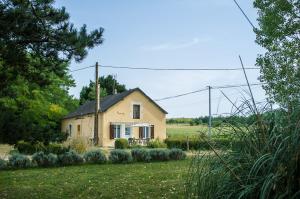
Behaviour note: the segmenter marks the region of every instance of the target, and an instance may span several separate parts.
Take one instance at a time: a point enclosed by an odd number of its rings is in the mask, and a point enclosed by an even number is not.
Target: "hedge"
[[[166,142],[168,148],[172,149],[173,148],[178,148],[183,150],[187,150],[187,146],[189,146],[189,150],[207,150],[211,149],[211,148],[207,142],[208,141],[206,141],[202,139],[190,139],[187,145],[187,141],[186,139],[174,138],[168,138],[165,140],[165,144]],[[226,147],[227,148],[231,147],[236,144],[237,144],[237,142],[229,139],[227,138],[213,138],[210,142],[210,143],[213,147],[218,149]]]
[[[134,161],[139,162],[145,162],[160,161],[177,160],[181,160],[186,158],[186,154],[181,149],[177,149],[173,148],[175,149],[135,149],[131,150],[131,153]]]
[[[115,149],[110,152],[109,159],[112,163],[128,163],[132,162],[132,158],[131,153],[127,152],[129,151],[119,149]]]
[[[25,154],[29,154],[27,155],[33,154],[37,152],[43,151],[45,153],[62,154],[69,151],[70,150],[68,147],[64,147],[62,144],[56,143],[49,143],[49,145],[45,145],[41,142],[36,142],[38,143],[33,144],[29,142],[21,141],[19,141],[15,146],[15,147],[20,153]]]
[[[88,163],[92,163],[101,164],[106,163],[107,159],[104,153],[100,150],[92,150],[94,151],[89,151],[85,153],[83,157],[84,157],[85,161]]]

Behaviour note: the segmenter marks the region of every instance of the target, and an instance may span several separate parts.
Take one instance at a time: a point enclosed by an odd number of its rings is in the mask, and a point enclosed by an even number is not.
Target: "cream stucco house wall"
[[[105,147],[110,146],[114,146],[114,142],[116,138],[127,138],[125,139],[133,138],[137,140],[144,140],[155,139],[164,140],[166,137],[166,116],[167,112],[158,105],[139,88],[135,88],[118,94],[107,96],[100,100],[100,109],[98,113],[99,125],[98,129],[99,145]],[[92,141],[94,133],[94,123],[95,101],[89,101],[79,107],[76,111],[69,114],[62,120],[61,131],[69,134],[70,138],[82,137]]]

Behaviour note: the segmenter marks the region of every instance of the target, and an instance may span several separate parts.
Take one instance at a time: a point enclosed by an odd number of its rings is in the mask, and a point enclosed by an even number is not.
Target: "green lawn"
[[[177,161],[150,163],[140,163],[126,164],[86,165],[65,167],[53,168],[39,168],[19,170],[0,171],[0,198],[184,198],[184,187],[185,177],[188,171],[190,160],[183,160]]]
[[[200,136],[198,135],[201,133],[206,133],[208,132],[208,128],[207,125],[190,126],[189,124],[168,124],[167,127],[167,136],[169,137],[173,137],[186,138],[187,136],[192,137]],[[220,133],[220,129],[218,128],[212,128],[212,135],[219,135]],[[223,127],[222,132],[225,132],[226,129],[225,130]]]

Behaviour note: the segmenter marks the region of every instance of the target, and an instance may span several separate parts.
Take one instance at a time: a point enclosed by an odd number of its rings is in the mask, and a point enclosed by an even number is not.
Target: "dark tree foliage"
[[[109,76],[102,76],[99,78],[100,88],[101,88],[100,97],[105,97],[105,96],[114,94],[114,88],[117,93],[119,93],[127,90],[125,86],[125,85],[119,83],[112,75],[107,75]],[[95,82],[91,81],[90,81],[89,85],[83,87],[80,93],[80,104],[82,104],[86,102],[87,101],[94,100],[95,98]]]
[[[102,36],[103,32],[102,28],[88,32],[85,25],[77,30],[69,21],[69,15],[64,8],[54,8],[54,0],[0,0],[0,7],[0,104],[0,142],[14,143],[21,139],[33,141],[41,141],[48,142],[52,140],[61,139],[60,126],[60,121],[62,117],[77,106],[78,101],[68,94],[69,87],[74,86],[74,82],[72,78],[68,73],[68,65],[72,59],[79,61],[83,60],[87,54],[87,50],[96,46],[103,42]]]

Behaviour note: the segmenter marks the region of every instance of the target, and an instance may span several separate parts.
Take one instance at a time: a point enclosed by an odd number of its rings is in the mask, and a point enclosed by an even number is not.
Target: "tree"
[[[267,50],[265,53],[260,55],[257,59],[257,65],[261,67],[261,73],[260,80],[265,83],[264,88],[269,95],[270,99],[278,103],[284,107],[290,109],[296,104],[298,104],[300,99],[300,21],[300,2],[297,0],[280,0],[276,1],[272,0],[254,0],[254,7],[258,9],[258,16],[259,28],[255,30],[257,37],[256,42]]]
[[[96,29],[88,33],[85,24],[78,30],[69,21],[69,15],[64,8],[54,8],[54,0],[1,0],[0,5],[0,104],[0,141],[4,142],[13,143],[21,139],[33,141],[41,141],[48,142],[59,137],[60,131],[60,121],[62,117],[77,106],[78,101],[68,94],[68,89],[75,84],[68,72],[68,67],[71,60],[74,59],[78,62],[84,59],[87,54],[87,50],[96,46],[103,42],[102,36],[103,32],[102,28]]]
[[[114,89],[119,93],[125,91],[126,91],[126,89],[125,85],[119,83],[112,75],[107,75],[109,76],[102,76],[99,78],[100,88],[101,88],[100,97],[105,97],[105,96],[114,94]],[[80,104],[82,104],[86,102],[87,101],[94,100],[95,98],[95,82],[91,81],[90,81],[89,85],[83,87],[80,93]]]

